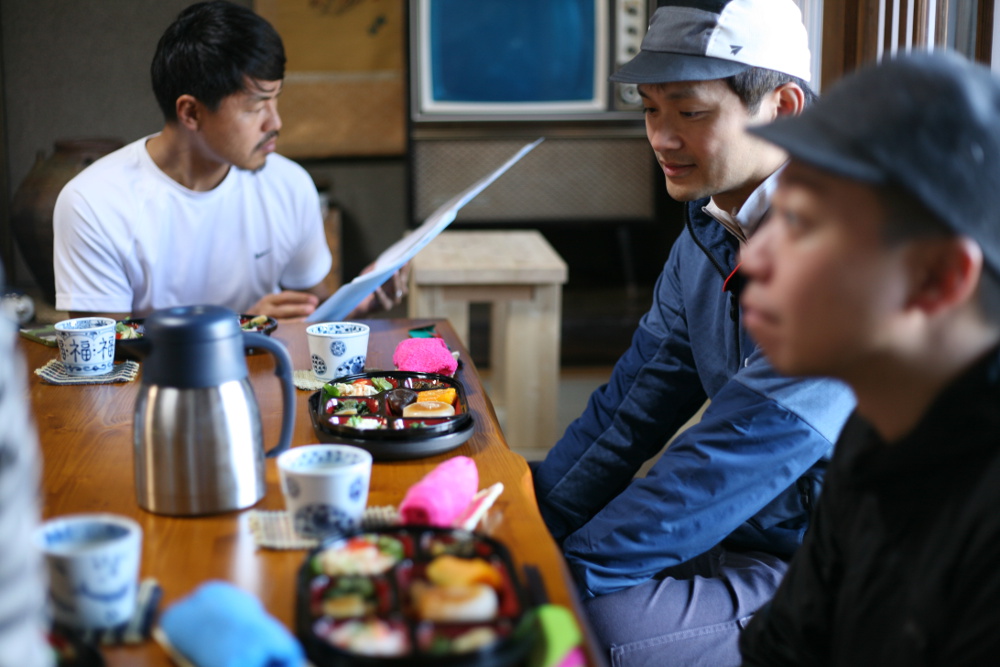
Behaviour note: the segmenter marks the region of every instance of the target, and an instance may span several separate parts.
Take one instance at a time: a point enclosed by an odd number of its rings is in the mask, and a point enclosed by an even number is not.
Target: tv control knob
[[[638,92],[637,85],[633,84],[619,84],[619,97],[622,103],[631,107],[637,107],[641,105],[642,99]]]

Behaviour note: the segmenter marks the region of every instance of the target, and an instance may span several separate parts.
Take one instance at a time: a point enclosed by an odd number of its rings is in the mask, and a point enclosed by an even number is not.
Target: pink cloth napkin
[[[397,369],[404,371],[436,373],[451,376],[457,371],[458,363],[451,353],[443,339],[439,338],[409,338],[401,341],[398,345],[393,356],[393,362]]]
[[[403,524],[414,524],[449,527],[474,498],[479,484],[478,472],[475,462],[470,458],[463,456],[457,456],[440,464],[418,482],[409,488],[399,508],[400,517]]]

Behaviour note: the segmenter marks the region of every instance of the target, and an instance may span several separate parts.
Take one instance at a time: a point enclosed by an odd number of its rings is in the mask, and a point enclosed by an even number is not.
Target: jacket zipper
[[[725,281],[728,275],[724,269],[697,236],[694,231],[689,212],[688,206],[684,206],[684,221],[689,233],[696,244],[708,258],[719,274],[721,278]],[[729,313],[731,320],[735,326],[735,338],[737,349],[737,358],[739,367],[743,367],[742,350],[740,335],[738,302],[733,292],[728,292],[727,294],[729,301]]]

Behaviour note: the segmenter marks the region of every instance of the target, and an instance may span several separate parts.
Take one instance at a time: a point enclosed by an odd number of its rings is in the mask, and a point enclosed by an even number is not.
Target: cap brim
[[[793,158],[843,177],[868,183],[884,183],[888,176],[883,169],[851,142],[818,115],[807,111],[805,115],[781,118],[767,125],[749,127],[747,131],[782,148]]]
[[[713,57],[644,50],[610,76],[612,82],[640,84],[645,83],[666,83],[678,81],[693,81],[723,79],[751,68],[745,64]]]

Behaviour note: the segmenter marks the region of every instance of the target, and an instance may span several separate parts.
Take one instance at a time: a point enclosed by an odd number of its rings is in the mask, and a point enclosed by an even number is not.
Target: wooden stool
[[[445,231],[418,253],[411,263],[408,315],[412,318],[448,318],[465,345],[469,347],[469,310],[472,303],[491,303],[490,326],[490,369],[491,399],[505,410],[505,435],[511,447],[536,448],[551,447],[556,440],[561,319],[561,285],[567,281],[567,265],[538,231]]]

